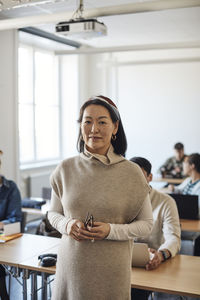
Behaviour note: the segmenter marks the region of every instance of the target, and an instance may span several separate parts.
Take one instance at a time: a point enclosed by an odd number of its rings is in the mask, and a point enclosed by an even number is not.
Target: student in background
[[[174,152],[176,154],[172,157],[168,158],[164,164],[159,168],[159,173],[161,173],[162,177],[175,178],[182,178],[184,177],[183,170],[183,162],[185,157],[184,150],[184,145],[181,143],[179,142],[174,145]]]
[[[179,217],[176,204],[174,200],[168,195],[160,192],[150,187],[150,198],[152,206],[153,216],[153,228],[151,234],[146,238],[138,238],[134,241],[140,242],[144,242],[148,244],[150,251],[153,255],[153,257],[146,266],[146,270],[152,270],[158,268],[160,264],[169,259],[177,254],[180,249],[180,234],[181,236]],[[129,160],[139,165],[143,173],[148,184],[152,181],[151,164],[147,159],[140,157],[134,157]],[[137,289],[132,289],[132,299],[137,300],[143,300],[148,299],[150,292]]]
[[[183,194],[194,195],[199,195],[200,197],[200,154],[198,153],[193,153],[185,158],[183,166],[184,175],[189,176],[189,177],[184,180],[179,186],[169,185],[169,189],[171,192],[175,192]]]
[[[170,192],[179,193],[187,195],[198,195],[199,197],[199,211],[200,209],[200,154],[198,153],[193,153],[185,158],[183,166],[184,174],[189,177],[184,180],[181,184],[177,186],[171,185],[168,186]],[[199,217],[200,215],[200,210],[199,212]]]
[[[4,176],[0,175],[0,227],[1,229],[2,225],[8,223],[21,222],[21,198],[19,190],[16,184],[12,181],[5,178]],[[7,293],[5,279],[5,271],[2,265],[0,265],[0,295],[1,299],[6,300],[10,299]],[[3,153],[0,149],[0,155],[4,154]],[[0,160],[0,168],[1,166],[1,158]]]
[[[169,190],[174,193],[180,193],[186,195],[197,195],[199,200],[199,218],[200,216],[200,154],[198,153],[194,153],[185,158],[183,166],[184,172],[185,175],[190,176],[184,180],[181,184],[177,186],[169,185]],[[192,232],[182,231],[182,239],[184,240],[188,240],[192,241],[194,249],[193,251],[194,255],[200,256],[199,247],[200,236],[198,232]],[[183,252],[183,254],[189,254],[190,256],[190,250],[186,247]]]

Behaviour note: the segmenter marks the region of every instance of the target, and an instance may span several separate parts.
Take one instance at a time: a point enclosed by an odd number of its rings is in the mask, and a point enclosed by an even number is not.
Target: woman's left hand
[[[93,227],[92,227],[88,225],[87,228],[87,232],[85,229],[83,232],[83,236],[81,233],[82,230],[80,228],[80,235],[83,239],[102,240],[108,236],[110,232],[110,225],[108,223],[98,222],[94,222]]]
[[[110,231],[110,224],[101,222],[94,222],[94,223],[93,227],[87,226],[88,231],[94,234],[94,239],[99,240],[101,240],[105,238],[109,235]]]

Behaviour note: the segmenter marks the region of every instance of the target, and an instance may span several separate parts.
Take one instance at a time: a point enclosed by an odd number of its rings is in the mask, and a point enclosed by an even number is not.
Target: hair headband
[[[110,106],[117,116],[120,121],[120,115],[117,107],[112,101],[111,99],[110,102],[106,100],[106,98],[99,96],[93,96],[95,97],[91,97],[88,101],[93,100],[98,100],[102,101],[106,103]],[[111,102],[113,103],[110,103]]]

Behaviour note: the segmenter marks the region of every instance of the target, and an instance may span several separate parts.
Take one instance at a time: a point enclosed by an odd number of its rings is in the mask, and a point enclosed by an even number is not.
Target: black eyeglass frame
[[[92,227],[94,226],[94,219],[93,215],[88,212],[86,217],[84,223],[85,228],[87,229],[88,224],[91,228]]]

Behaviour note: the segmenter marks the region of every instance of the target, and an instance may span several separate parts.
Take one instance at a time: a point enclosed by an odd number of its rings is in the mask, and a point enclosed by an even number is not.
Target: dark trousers
[[[5,270],[3,266],[1,264],[0,266],[0,277],[5,277],[6,273],[5,275]]]
[[[6,286],[5,277],[6,275],[4,267],[1,264],[0,267],[0,298],[3,300],[9,300],[9,297],[7,293]]]

